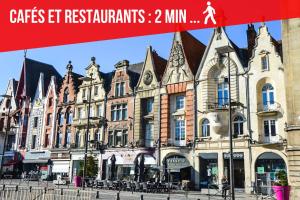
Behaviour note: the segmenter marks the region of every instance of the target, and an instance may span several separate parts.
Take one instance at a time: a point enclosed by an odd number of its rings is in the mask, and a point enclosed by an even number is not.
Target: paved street
[[[24,192],[20,200],[26,199],[30,200],[35,196],[31,194],[29,196],[29,186],[32,186],[32,190],[37,193],[47,188],[49,197],[52,193],[52,197],[47,199],[63,200],[68,199],[96,199],[97,193],[98,190],[98,199],[107,200],[111,200],[116,199],[119,191],[113,190],[103,190],[88,188],[85,189],[85,191],[79,190],[72,185],[64,185],[56,186],[58,185],[53,185],[52,181],[46,182],[45,181],[41,182],[34,181],[26,182],[19,180],[1,180],[1,189],[5,183],[5,189],[14,192],[17,185],[18,186],[18,190]],[[172,191],[170,194],[170,200],[199,200],[197,199],[206,200],[219,200],[224,199],[220,196],[220,192],[213,189],[209,191],[210,195],[208,195],[208,190],[184,192],[185,191]],[[169,194],[167,193],[160,194],[154,193],[146,193],[121,191],[119,194],[120,200],[141,200],[142,195],[144,200],[167,200]],[[255,195],[247,195],[241,192],[236,192],[236,199],[242,199],[253,200],[257,199]],[[7,199],[15,199],[13,198],[4,198]]]

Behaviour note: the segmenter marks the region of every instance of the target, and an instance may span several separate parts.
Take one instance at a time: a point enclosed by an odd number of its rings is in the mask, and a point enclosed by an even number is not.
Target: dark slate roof
[[[45,82],[44,80],[45,91],[46,91],[50,82],[51,78],[51,76],[54,76],[61,80],[61,76],[53,66],[49,64],[27,58],[26,57],[23,63],[23,67],[22,71],[24,74],[23,73],[23,78],[20,78],[20,80],[23,80],[26,88],[25,89],[26,92],[25,95],[30,97],[33,100],[35,94],[39,79],[40,75],[40,73],[44,73]],[[22,91],[17,91],[17,94],[20,95],[22,94]],[[22,90],[24,88],[19,88],[19,86],[18,85],[18,90]]]
[[[104,85],[103,83],[105,91],[107,94],[111,89],[111,85],[112,79],[114,75],[115,71],[107,73],[100,72],[100,76],[104,79]]]
[[[74,87],[77,94],[79,87],[82,83],[82,80],[79,79],[83,77],[83,75],[78,74],[74,72],[71,72],[71,75],[73,79]]]
[[[182,43],[182,44],[187,61],[189,65],[191,71],[194,75],[196,74],[202,58],[204,54],[206,47],[205,45],[198,40],[188,32],[187,31],[184,31],[180,32]]]
[[[127,71],[128,74],[130,78],[130,86],[133,90],[134,89],[138,82],[140,75],[141,72],[144,64],[143,62],[139,62],[141,63],[132,64],[128,66]]]
[[[17,80],[13,79],[12,78],[13,84],[13,91],[15,96],[16,94],[17,87],[19,82]]]
[[[159,82],[162,79],[165,69],[167,65],[167,60],[159,56],[156,51],[152,51],[152,55],[155,69],[156,76]]]
[[[271,35],[272,42],[275,47],[276,51],[281,57],[282,61],[283,61],[282,45],[282,40],[275,40]]]
[[[239,58],[244,68],[248,67],[248,63],[249,59],[248,49],[246,48],[239,48],[231,39],[230,42],[231,43]]]

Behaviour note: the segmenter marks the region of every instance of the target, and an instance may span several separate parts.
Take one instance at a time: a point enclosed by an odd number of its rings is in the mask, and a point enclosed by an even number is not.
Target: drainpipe
[[[160,84],[159,82],[158,91],[158,97],[159,95],[158,104],[158,120],[157,118],[158,126],[158,142],[157,153],[158,151],[157,156],[157,164],[160,168],[161,164],[161,130],[160,132],[161,126],[161,97]]]

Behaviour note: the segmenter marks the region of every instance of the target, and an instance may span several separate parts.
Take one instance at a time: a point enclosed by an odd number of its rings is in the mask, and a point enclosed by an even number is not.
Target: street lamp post
[[[83,177],[83,182],[82,187],[84,190],[85,186],[86,169],[87,161],[88,144],[88,137],[90,126],[90,115],[91,99],[92,89],[92,85],[93,77],[92,79],[93,74],[91,72],[90,77],[85,77],[81,79],[84,81],[90,81],[89,92],[88,104],[88,108],[87,125],[87,129],[85,133],[85,147],[84,160]]]
[[[10,128],[10,121],[9,117],[10,119],[11,104],[11,100],[12,96],[10,95],[1,95],[1,97],[6,98],[9,100],[8,110],[7,119],[5,131],[4,141],[3,148],[1,163],[0,170],[1,175],[0,178],[1,179],[3,174],[2,172],[3,168],[4,156],[7,144],[6,146],[6,144],[8,132]]]
[[[234,181],[234,173],[233,154],[233,146],[232,127],[232,119],[231,106],[232,108],[231,101],[231,92],[230,75],[231,77],[230,68],[230,52],[234,52],[234,49],[228,45],[222,47],[216,48],[217,53],[220,55],[222,55],[227,54],[228,62],[228,96],[229,102],[228,100],[229,118],[229,127],[228,134],[230,141],[230,190],[231,200],[235,200]]]

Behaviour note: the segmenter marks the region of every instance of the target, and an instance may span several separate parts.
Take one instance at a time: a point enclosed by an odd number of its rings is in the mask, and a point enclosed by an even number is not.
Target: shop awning
[[[48,163],[48,158],[47,160],[43,159],[24,159],[22,162],[26,164],[32,163],[32,164],[36,163],[37,164],[44,164]]]
[[[69,173],[69,162],[53,162],[52,171],[52,173]]]

